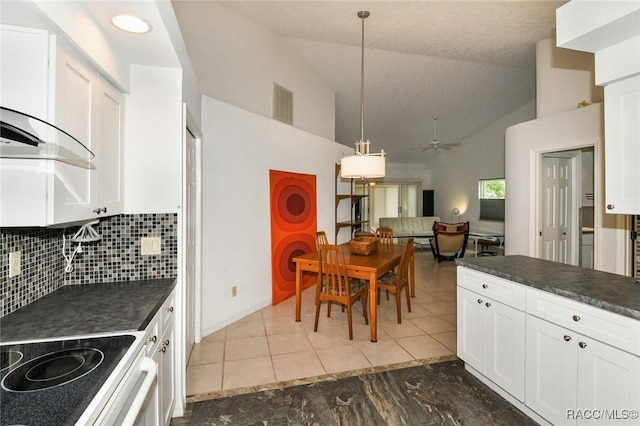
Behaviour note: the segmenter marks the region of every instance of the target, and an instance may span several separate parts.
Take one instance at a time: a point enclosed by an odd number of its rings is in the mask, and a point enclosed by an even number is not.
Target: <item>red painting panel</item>
[[[316,176],[282,171],[270,170],[271,242],[272,266],[272,305],[277,304],[295,294],[295,263],[291,260],[297,256],[315,251],[315,233],[317,229],[316,188]],[[307,288],[315,283],[315,277],[308,275],[303,275],[302,288]]]

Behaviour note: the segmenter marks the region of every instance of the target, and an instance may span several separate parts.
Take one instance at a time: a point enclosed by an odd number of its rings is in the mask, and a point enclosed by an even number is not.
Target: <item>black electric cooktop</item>
[[[0,344],[0,425],[73,425],[81,416],[135,339],[132,335],[111,336],[29,343]]]

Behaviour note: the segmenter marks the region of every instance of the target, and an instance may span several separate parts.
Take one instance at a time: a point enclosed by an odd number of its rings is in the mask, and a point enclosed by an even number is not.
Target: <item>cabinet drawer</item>
[[[502,303],[519,310],[524,311],[525,305],[525,288],[519,284],[488,274],[469,269],[464,267],[458,266],[457,271],[457,285]]]
[[[610,312],[556,295],[527,287],[526,292],[526,312],[584,335],[637,355],[640,355],[640,321]]]

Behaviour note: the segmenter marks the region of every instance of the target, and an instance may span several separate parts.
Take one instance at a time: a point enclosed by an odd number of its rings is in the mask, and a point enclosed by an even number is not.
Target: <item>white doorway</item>
[[[186,111],[187,119],[184,138],[183,169],[183,201],[184,229],[183,233],[184,261],[184,286],[185,364],[187,365],[194,343],[200,341],[200,323],[201,311],[199,302],[201,290],[201,240],[200,236],[201,224],[201,139],[199,130],[195,122]]]

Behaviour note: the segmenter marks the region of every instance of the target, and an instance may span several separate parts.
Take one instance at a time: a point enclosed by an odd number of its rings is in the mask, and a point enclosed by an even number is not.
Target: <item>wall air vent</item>
[[[293,123],[293,93],[287,89],[274,82],[273,85],[273,118],[292,125]]]

